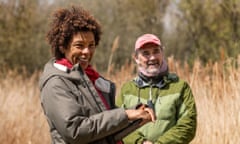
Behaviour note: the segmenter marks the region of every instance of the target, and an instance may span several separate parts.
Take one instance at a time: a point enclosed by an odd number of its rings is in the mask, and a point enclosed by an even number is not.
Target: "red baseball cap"
[[[156,35],[152,34],[145,34],[143,35],[137,38],[139,39],[136,40],[135,47],[135,51],[142,47],[144,45],[148,43],[153,43],[160,46],[161,45],[161,41],[160,40]]]

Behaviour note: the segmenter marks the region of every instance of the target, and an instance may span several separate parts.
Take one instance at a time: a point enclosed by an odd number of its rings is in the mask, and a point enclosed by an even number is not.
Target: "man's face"
[[[138,65],[138,67],[142,69],[146,72],[153,76],[157,74],[158,74],[160,68],[162,64],[163,58],[163,53],[162,49],[157,45],[152,43],[148,43],[144,45],[137,51],[137,52],[135,56],[135,60]]]
[[[95,41],[93,33],[89,31],[90,32],[79,32],[74,35],[73,36],[72,40],[69,45],[68,49],[64,50],[65,57],[73,64],[79,63],[83,69],[87,68],[87,67],[89,64],[95,51]]]

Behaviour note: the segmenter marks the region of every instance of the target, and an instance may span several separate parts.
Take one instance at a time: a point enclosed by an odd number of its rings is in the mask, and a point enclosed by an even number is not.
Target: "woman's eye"
[[[90,50],[91,49],[94,49],[96,47],[94,46],[96,45],[93,44],[89,45]]]
[[[80,49],[84,48],[84,46],[80,44],[79,44],[75,46],[76,48]]]
[[[95,45],[90,45],[90,47],[95,47]]]

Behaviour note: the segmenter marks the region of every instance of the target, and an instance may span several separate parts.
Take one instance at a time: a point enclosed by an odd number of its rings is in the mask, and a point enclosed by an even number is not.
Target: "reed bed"
[[[20,75],[15,71],[9,71],[6,76],[2,77],[1,75],[0,86],[0,129],[0,134],[1,132],[0,138],[1,144],[40,144],[44,143],[45,144],[50,143],[50,137],[48,131],[48,127],[40,105],[39,96],[38,81],[39,73],[37,72],[33,74],[33,75],[29,77],[25,75]]]
[[[240,124],[240,107],[239,103],[240,97],[240,56],[237,60],[229,59],[225,61],[222,61],[214,63],[208,63],[204,68],[198,60],[195,61],[194,65],[191,71],[186,64],[184,68],[180,68],[179,64],[171,58],[168,60],[170,64],[172,71],[176,71],[179,75],[189,83],[192,88],[195,98],[197,107],[198,115],[198,124],[196,136],[192,143],[193,144],[236,144],[240,142],[240,130],[239,132]]]
[[[168,62],[170,71],[178,74],[183,79],[187,81],[191,87],[195,97],[198,114],[198,124],[196,136],[190,144],[235,144],[240,142],[240,103],[240,55],[239,58],[234,60],[230,59],[214,63],[209,63],[204,66],[196,59],[192,69],[186,64],[182,65],[172,57],[168,57]],[[50,143],[49,130],[43,113],[41,108],[39,96],[38,81],[40,72],[36,72],[30,76],[20,75],[15,71],[8,71],[4,77],[0,75],[0,134],[0,140],[2,144],[35,144]],[[106,76],[117,84],[118,91],[123,83],[135,76],[135,64],[130,62],[125,64],[120,70],[116,72],[108,71]]]

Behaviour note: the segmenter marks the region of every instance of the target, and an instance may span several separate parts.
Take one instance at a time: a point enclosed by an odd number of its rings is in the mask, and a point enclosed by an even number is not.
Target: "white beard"
[[[142,73],[144,75],[149,77],[153,77],[159,75],[161,73],[168,71],[168,66],[166,60],[164,59],[162,63],[159,67],[154,67],[150,69],[149,68],[145,68],[139,64],[138,65],[138,71]]]
[[[147,68],[146,71],[148,73],[151,75],[158,75],[160,71],[160,67],[158,68]]]
[[[145,68],[141,66],[138,67],[138,68],[140,72],[149,77],[157,76],[160,72],[160,68],[161,66],[157,68],[156,67],[154,68]]]

